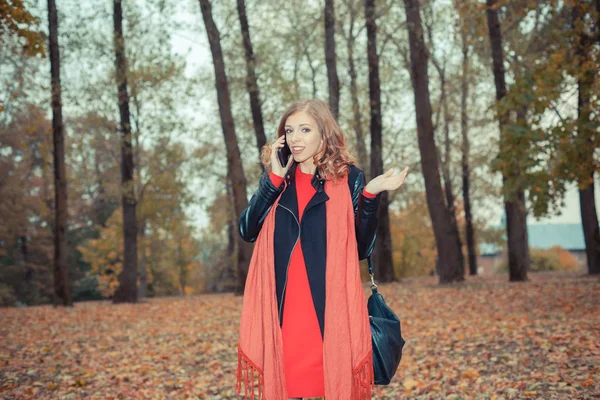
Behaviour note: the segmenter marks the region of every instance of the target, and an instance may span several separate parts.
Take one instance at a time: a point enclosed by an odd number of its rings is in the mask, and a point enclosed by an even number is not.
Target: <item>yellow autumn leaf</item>
[[[418,384],[418,381],[415,380],[411,378],[407,378],[403,381],[403,385],[406,389],[411,390],[415,388]]]
[[[462,375],[462,376],[466,378],[470,378],[474,379],[479,377],[480,375],[478,371],[471,369],[468,370],[463,372]]]

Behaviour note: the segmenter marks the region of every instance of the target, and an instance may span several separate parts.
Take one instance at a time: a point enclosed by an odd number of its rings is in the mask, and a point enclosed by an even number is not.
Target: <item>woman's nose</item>
[[[297,143],[298,141],[293,134],[288,134],[287,139],[288,142],[291,143]]]

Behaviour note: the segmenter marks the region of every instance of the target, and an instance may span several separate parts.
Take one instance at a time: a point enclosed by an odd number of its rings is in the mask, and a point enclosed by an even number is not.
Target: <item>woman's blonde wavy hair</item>
[[[335,184],[338,178],[348,175],[349,171],[348,165],[355,163],[356,159],[348,151],[346,145],[346,135],[339,126],[334,117],[328,104],[322,100],[314,99],[303,99],[295,102],[287,108],[281,117],[277,131],[277,138],[285,134],[285,125],[289,116],[299,112],[306,112],[317,122],[318,128],[324,143],[323,149],[317,152],[313,157],[314,164],[316,165],[320,176],[327,180],[333,180]],[[261,162],[269,172],[270,170],[271,144],[265,144],[261,150]]]

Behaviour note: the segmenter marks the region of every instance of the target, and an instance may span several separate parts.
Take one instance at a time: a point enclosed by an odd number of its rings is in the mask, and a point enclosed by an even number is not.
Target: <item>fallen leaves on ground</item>
[[[573,273],[530,274],[528,282],[510,283],[503,277],[485,278],[469,276],[464,284],[438,285],[435,278],[420,278],[379,286],[379,291],[402,320],[402,332],[406,342],[401,366],[389,386],[377,386],[373,399],[423,398],[431,399],[552,399],[591,398],[600,396],[600,279]],[[76,303],[75,308],[44,306],[0,309],[0,399],[39,399],[235,399],[236,350],[242,298],[231,294],[214,294],[184,297],[147,299],[140,303],[114,305],[109,301]],[[370,291],[365,282],[365,296]]]

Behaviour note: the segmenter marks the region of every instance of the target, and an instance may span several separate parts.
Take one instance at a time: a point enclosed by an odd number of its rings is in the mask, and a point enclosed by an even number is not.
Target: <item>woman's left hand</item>
[[[384,190],[395,190],[399,188],[404,182],[408,171],[408,167],[407,167],[396,175],[392,175],[396,168],[391,168],[385,173],[374,178],[366,185],[365,190],[370,193],[374,194],[378,194]]]

